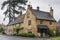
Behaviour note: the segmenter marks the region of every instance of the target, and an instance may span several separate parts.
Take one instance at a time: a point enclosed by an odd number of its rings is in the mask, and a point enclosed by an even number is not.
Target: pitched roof
[[[25,14],[22,15],[17,17],[17,19],[15,21],[18,23],[22,23],[24,18]]]
[[[16,21],[12,21],[7,25],[17,24],[18,23],[22,23],[25,15],[24,13],[23,15],[19,16],[14,20]]]
[[[49,12],[40,11],[35,9],[31,9],[32,13],[35,15],[36,19],[40,19],[49,20],[56,21],[50,14]],[[18,23],[22,23],[24,18],[25,14],[22,15],[17,17],[15,21],[10,23],[11,24],[7,24],[9,25]]]
[[[35,15],[37,19],[40,19],[51,20],[55,21],[55,19],[51,16],[49,12],[40,11],[35,9],[32,9],[33,14]]]

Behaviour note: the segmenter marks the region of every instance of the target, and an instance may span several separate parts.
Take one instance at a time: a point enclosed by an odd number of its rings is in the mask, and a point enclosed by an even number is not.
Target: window
[[[31,20],[28,20],[28,25],[31,25]]]
[[[27,15],[27,18],[29,18],[29,15]]]
[[[26,14],[29,15],[29,13]]]
[[[43,20],[42,21],[41,19],[40,24],[43,24]]]
[[[32,30],[28,30],[28,33],[32,33]]]
[[[29,18],[29,12],[27,15],[27,18]]]
[[[50,20],[50,25],[52,25],[52,22]]]

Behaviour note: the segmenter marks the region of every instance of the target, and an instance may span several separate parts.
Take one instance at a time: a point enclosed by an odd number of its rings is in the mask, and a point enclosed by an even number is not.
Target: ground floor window
[[[32,32],[31,28],[29,31],[28,29],[28,33],[32,33]]]

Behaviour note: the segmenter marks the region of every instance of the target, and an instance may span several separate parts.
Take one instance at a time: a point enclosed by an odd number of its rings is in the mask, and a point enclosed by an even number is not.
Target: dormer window
[[[52,25],[52,21],[51,20],[49,24]]]
[[[40,20],[40,24],[43,24],[43,20]]]

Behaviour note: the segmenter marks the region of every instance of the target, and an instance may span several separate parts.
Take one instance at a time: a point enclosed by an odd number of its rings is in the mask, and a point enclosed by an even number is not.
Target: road
[[[12,36],[0,35],[0,40],[49,40],[46,38],[32,38],[22,37]]]

